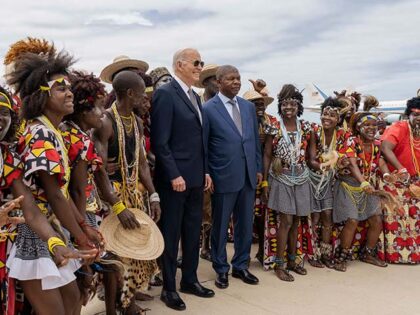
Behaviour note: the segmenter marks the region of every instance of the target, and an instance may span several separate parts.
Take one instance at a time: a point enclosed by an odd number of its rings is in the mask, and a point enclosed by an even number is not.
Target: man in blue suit
[[[175,275],[176,277],[178,245],[181,237],[183,253],[181,291],[201,297],[214,297],[214,291],[203,287],[197,279],[197,271],[199,252],[199,242],[202,217],[203,191],[210,188],[211,184],[210,176],[206,174],[207,165],[203,132],[206,122],[205,116],[202,112],[199,96],[190,88],[197,83],[203,64],[201,57],[197,50],[188,48],[176,52],[173,59],[174,76],[173,80],[157,89],[152,100],[151,123],[151,142],[153,151],[156,157],[155,176],[156,187],[159,192],[162,210],[161,223],[161,229],[165,243],[165,248],[162,256],[163,286],[161,298],[168,307],[178,310],[183,310],[187,307],[176,291]]]
[[[232,276],[240,279],[249,284],[258,284],[259,280],[247,270],[252,240],[253,208],[256,186],[262,179],[262,162],[257,120],[255,108],[252,103],[237,96],[241,86],[239,71],[234,66],[226,65],[219,67],[216,76],[219,87],[219,93],[214,97],[204,104],[203,108],[207,121],[205,132],[207,144],[209,170],[214,186],[214,192],[212,200],[213,212],[213,227],[211,239],[211,252],[213,267],[217,274],[215,285],[220,288],[227,288],[229,284],[228,279],[228,274],[230,267],[227,261],[226,247],[228,226],[232,213],[234,225],[234,245],[235,253],[232,259]]]

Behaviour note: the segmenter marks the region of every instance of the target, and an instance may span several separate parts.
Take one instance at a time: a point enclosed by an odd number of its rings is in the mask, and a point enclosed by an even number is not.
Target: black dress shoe
[[[162,290],[161,296],[160,298],[166,305],[168,307],[172,309],[181,311],[186,309],[186,306],[183,300],[179,297],[178,293],[174,291],[170,291]]]
[[[218,273],[215,282],[216,287],[218,287],[220,289],[224,289],[228,287],[229,285],[228,277],[228,273]]]
[[[232,270],[232,275],[234,278],[238,278],[245,282],[245,283],[255,285],[259,283],[259,282],[258,278],[251,274],[248,270],[249,269],[246,269],[242,270]]]
[[[199,297],[208,298],[213,297],[215,294],[213,290],[205,288],[198,282],[190,284],[181,283],[180,286],[180,291],[187,294],[192,294]]]

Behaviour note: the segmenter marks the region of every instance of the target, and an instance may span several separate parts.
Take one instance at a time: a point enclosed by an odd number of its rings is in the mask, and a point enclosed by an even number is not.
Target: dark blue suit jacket
[[[256,188],[256,178],[257,172],[262,172],[262,162],[256,113],[254,105],[250,102],[239,97],[237,97],[242,123],[242,138],[239,132],[220,98],[218,94],[203,105],[203,110],[206,116],[207,122],[205,130],[208,155],[208,168],[213,181],[216,193],[222,193],[237,192],[243,188],[247,175],[252,188]]]
[[[178,82],[174,79],[169,83],[164,85],[155,91],[152,101],[151,118],[151,141],[152,149],[156,157],[155,175],[154,177],[157,185],[169,186],[172,179],[182,176],[186,182],[187,188],[199,187],[204,185],[205,164],[205,152],[203,132],[203,128],[200,123],[198,114],[191,102],[189,98],[182,89]],[[201,105],[199,97],[195,94],[198,103],[201,111]],[[207,123],[203,113],[203,125]]]

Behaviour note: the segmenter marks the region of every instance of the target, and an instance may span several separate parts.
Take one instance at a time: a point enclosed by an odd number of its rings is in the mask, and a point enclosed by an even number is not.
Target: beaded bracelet
[[[364,181],[360,184],[360,188],[362,189],[368,186],[370,186],[370,183],[368,181]]]
[[[153,192],[155,193],[152,193],[149,197],[150,202],[160,202],[160,198],[157,192]]]
[[[117,215],[119,214],[126,209],[126,207],[122,201],[121,200],[119,201],[112,206],[112,211],[115,212],[113,213]]]
[[[54,255],[53,249],[57,246],[61,246],[66,247],[66,244],[60,238],[56,237],[50,237],[47,242],[48,246],[48,249],[50,253]]]
[[[266,179],[264,182],[263,180],[260,184],[260,186],[261,188],[268,187],[268,182]]]

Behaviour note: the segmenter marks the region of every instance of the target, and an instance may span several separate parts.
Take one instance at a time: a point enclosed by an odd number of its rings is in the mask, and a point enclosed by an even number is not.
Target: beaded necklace
[[[68,152],[65,145],[62,135],[60,131],[56,129],[47,116],[43,115],[40,116],[36,118],[39,121],[46,127],[53,132],[58,142],[60,151],[64,153],[61,156],[63,163],[65,184],[61,187],[61,190],[64,195],[68,200],[70,198],[68,188],[70,180],[70,169],[68,157]]]
[[[116,106],[116,102],[115,101],[111,107],[114,115],[117,128],[118,136],[119,157],[118,161],[121,169],[122,185],[121,193],[122,199],[126,204],[130,204],[135,208],[141,209],[143,207],[143,203],[139,188],[139,164],[141,140],[138,125],[134,113],[130,115],[134,122],[135,151],[133,160],[131,164],[128,163],[126,156],[126,148],[125,143],[126,143],[124,127]]]
[[[362,142],[362,147],[363,153],[362,151],[363,156],[362,160],[364,164],[363,174],[366,180],[369,181],[371,177],[372,173],[372,165],[374,158],[374,153],[375,155],[374,149],[374,145],[372,142],[371,147],[371,156],[369,161],[367,161],[364,147]],[[367,177],[365,172],[368,172]]]

